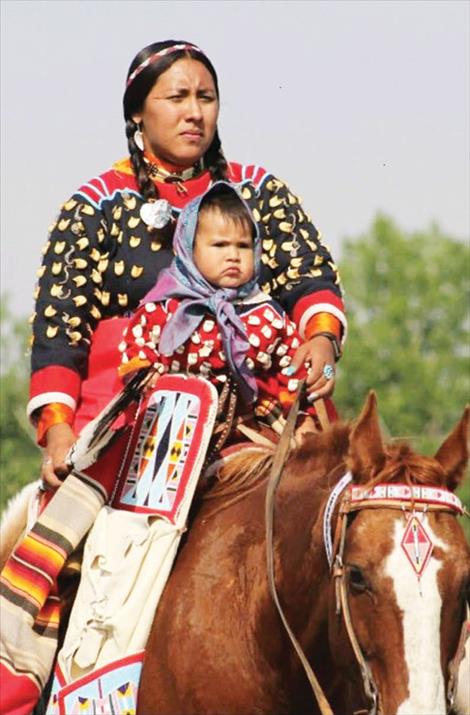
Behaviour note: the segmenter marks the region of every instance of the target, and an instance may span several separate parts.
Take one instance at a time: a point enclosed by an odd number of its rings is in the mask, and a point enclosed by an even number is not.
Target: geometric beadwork
[[[187,487],[197,481],[211,436],[218,402],[217,390],[201,377],[188,377],[174,374],[162,376],[136,418],[133,432],[128,445],[127,456],[112,505],[117,508],[159,516],[174,524],[185,519],[185,515],[179,511],[185,499]]]
[[[139,652],[115,661],[67,685],[58,665],[56,667],[52,691],[47,710],[48,715],[125,715],[135,715],[137,708],[137,696],[143,660],[144,652]]]
[[[421,522],[416,515],[412,515],[409,519],[401,542],[401,546],[414,570],[420,576],[427,564],[433,550],[433,544],[426,530]]]

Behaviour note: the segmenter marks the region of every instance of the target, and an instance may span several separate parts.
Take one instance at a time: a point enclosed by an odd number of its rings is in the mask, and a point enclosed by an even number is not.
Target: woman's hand
[[[298,369],[303,363],[308,363],[309,367],[306,382],[309,402],[313,402],[318,399],[330,396],[333,392],[335,384],[335,357],[333,345],[327,337],[323,336],[316,336],[311,339],[300,346],[296,352],[291,364],[291,368]],[[292,371],[292,377],[296,373]]]
[[[70,468],[65,462],[65,458],[70,448],[77,438],[71,426],[66,423],[54,424],[47,430],[46,439],[46,445],[41,470],[41,478],[47,486],[54,489],[60,486],[64,478],[68,475]]]

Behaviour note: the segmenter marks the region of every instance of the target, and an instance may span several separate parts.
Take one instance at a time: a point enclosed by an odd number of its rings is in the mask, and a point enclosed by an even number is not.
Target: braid
[[[136,178],[139,189],[143,196],[145,202],[159,199],[159,193],[157,187],[148,174],[146,165],[143,159],[143,153],[136,144],[134,138],[134,134],[138,126],[131,118],[126,121],[126,134],[128,141],[128,145],[132,167]],[[161,240],[165,247],[171,246],[174,229],[174,220],[171,220],[167,225],[160,229],[148,227],[149,233]]]
[[[227,173],[228,165],[222,150],[218,130],[216,130],[213,140],[204,157],[205,164],[211,175],[213,181],[223,180],[227,180]]]
[[[128,141],[129,152],[132,166],[137,182],[139,189],[143,196],[145,201],[152,199],[158,199],[159,195],[158,190],[154,183],[148,175],[146,164],[143,160],[143,153],[137,146],[134,139],[134,134],[138,126],[131,118],[126,121],[126,134]]]

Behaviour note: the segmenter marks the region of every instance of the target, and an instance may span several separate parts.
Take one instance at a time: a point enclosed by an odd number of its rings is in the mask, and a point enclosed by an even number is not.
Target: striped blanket
[[[106,492],[97,484],[76,475],[70,474],[52,498],[30,531],[16,548],[4,567],[0,579],[1,634],[0,643],[0,711],[9,715],[26,715],[31,712],[50,676],[57,647],[61,605],[57,583],[57,579],[67,560],[73,553],[89,530],[107,497]]]

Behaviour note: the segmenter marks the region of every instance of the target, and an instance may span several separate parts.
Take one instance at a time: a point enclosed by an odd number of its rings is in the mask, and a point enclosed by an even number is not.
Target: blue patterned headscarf
[[[244,325],[236,312],[233,304],[256,294],[259,290],[258,282],[260,269],[261,250],[258,227],[247,204],[241,196],[236,186],[225,181],[217,181],[205,193],[187,204],[180,214],[175,231],[173,242],[175,257],[170,267],[161,272],[156,284],[145,297],[142,303],[164,301],[170,298],[176,298],[180,300],[179,306],[162,331],[159,343],[159,349],[162,355],[172,355],[180,345],[186,342],[197,328],[208,311],[214,314],[220,331],[225,353],[232,372],[246,401],[251,402],[257,397],[257,386],[252,372],[247,368],[245,360],[249,347],[248,339]],[[254,227],[255,270],[252,279],[238,288],[220,288],[212,285],[203,277],[195,265],[193,258],[193,249],[201,201],[210,193],[219,191],[223,188],[234,192],[246,209],[247,215]]]

